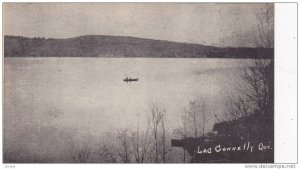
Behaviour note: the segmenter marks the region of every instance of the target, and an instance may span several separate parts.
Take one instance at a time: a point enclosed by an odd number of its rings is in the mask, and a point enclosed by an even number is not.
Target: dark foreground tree
[[[255,39],[254,43],[260,48],[265,49],[271,53],[259,53],[259,57],[251,60],[239,75],[240,82],[236,84],[236,91],[227,101],[227,106],[229,119],[239,119],[243,121],[241,118],[245,119],[244,123],[236,134],[241,133],[245,135],[250,134],[249,138],[254,138],[259,137],[259,139],[274,140],[274,60],[267,56],[273,54],[274,38],[274,10],[272,4],[267,4],[263,11],[256,12],[257,22],[258,22],[256,30],[254,34]]]
[[[117,138],[119,145],[118,155],[119,155],[123,163],[130,163],[130,159],[131,151],[130,151],[131,149],[130,138],[128,134],[128,130],[124,129],[126,130],[122,130],[118,132]]]

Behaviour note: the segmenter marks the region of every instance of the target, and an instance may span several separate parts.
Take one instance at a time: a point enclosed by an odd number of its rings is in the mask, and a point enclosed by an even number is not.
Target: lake
[[[209,106],[209,120],[206,131],[210,130],[215,122],[214,114],[221,114],[225,111],[224,104],[227,94],[234,91],[232,84],[239,83],[238,72],[247,64],[249,60],[235,59],[193,59],[121,58],[73,58],[69,57],[63,58],[53,57],[49,58],[5,58],[4,77],[4,128],[5,142],[15,146],[22,143],[16,141],[20,139],[27,143],[27,147],[34,147],[36,142],[31,140],[47,139],[44,133],[58,137],[79,136],[85,135],[96,136],[106,132],[122,129],[135,129],[139,121],[141,129],[146,124],[149,114],[149,104],[154,102],[166,111],[168,129],[171,131],[181,125],[181,114],[189,102],[201,96],[206,98]],[[133,78],[139,78],[138,82],[127,83],[122,80],[127,76]],[[9,148],[8,144],[5,148]]]

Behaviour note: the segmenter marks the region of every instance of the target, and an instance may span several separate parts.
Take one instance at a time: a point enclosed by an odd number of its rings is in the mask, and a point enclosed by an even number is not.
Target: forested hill
[[[64,39],[42,38],[29,38],[17,36],[4,36],[4,53],[5,57],[151,57],[158,58],[162,57],[179,58],[201,58],[205,57],[218,58],[255,58],[262,55],[265,58],[273,58],[273,49],[271,50],[256,48],[222,48],[210,46],[206,46],[197,44],[182,43],[158,40],[147,39],[131,37],[116,36],[88,35],[72,38]]]

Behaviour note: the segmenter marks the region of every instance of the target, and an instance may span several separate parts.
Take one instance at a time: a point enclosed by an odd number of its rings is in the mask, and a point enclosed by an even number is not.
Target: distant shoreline
[[[251,59],[255,58],[268,59],[274,59],[274,49],[239,47],[220,47],[208,46],[197,44],[166,41],[123,36],[86,35],[88,36],[81,36],[73,38],[64,39],[42,38],[30,38],[18,36],[4,36],[4,56],[7,57],[78,57],[101,58],[217,58],[240,59]]]

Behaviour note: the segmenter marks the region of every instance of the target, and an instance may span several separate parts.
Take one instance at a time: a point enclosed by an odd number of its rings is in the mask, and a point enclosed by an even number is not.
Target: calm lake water
[[[20,139],[30,142],[33,138],[22,137],[26,134],[36,133],[31,137],[37,137],[44,132],[57,137],[67,137],[66,133],[56,133],[54,129],[60,128],[65,132],[70,129],[69,135],[78,135],[82,134],[99,135],[104,132],[127,128],[135,130],[138,120],[141,126],[145,125],[149,114],[149,103],[155,102],[167,111],[168,127],[171,130],[181,125],[181,113],[189,102],[200,96],[206,96],[210,114],[207,130],[210,130],[214,122],[214,113],[221,114],[224,110],[224,100],[227,94],[233,91],[232,84],[238,82],[237,74],[248,61],[237,59],[165,59],[143,58],[115,58],[111,59],[101,58],[54,58],[5,58],[4,77],[4,127],[5,141],[12,143]],[[138,82],[127,83],[122,80],[127,76],[134,78],[140,78]]]

